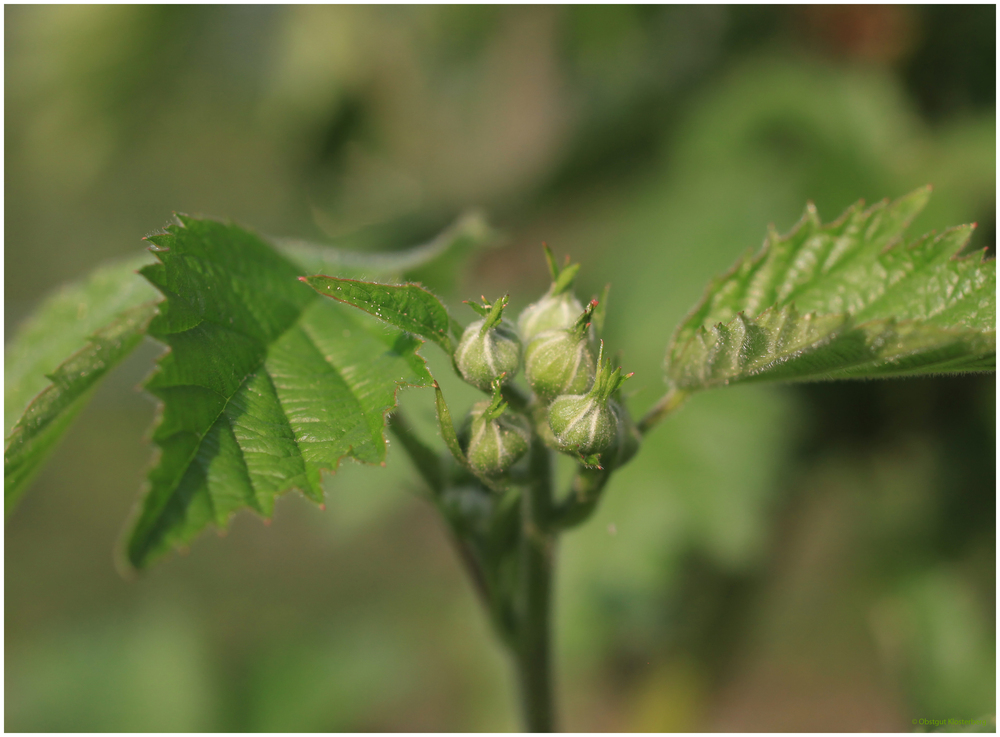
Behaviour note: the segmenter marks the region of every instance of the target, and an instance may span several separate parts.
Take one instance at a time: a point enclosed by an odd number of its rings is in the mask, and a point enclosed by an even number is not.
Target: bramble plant
[[[697,391],[740,382],[807,381],[995,370],[995,261],[965,251],[973,226],[962,226],[907,242],[903,233],[930,196],[927,187],[891,203],[852,207],[832,224],[822,225],[812,205],[789,235],[769,233],[759,254],[749,253],[707,287],[704,297],[677,328],[665,353],[665,395],[634,422],[621,389],[630,375],[607,356],[603,326],[608,293],[582,304],[572,288],[580,265],[559,262],[545,246],[552,284],[542,297],[513,318],[506,297],[467,302],[479,318],[464,328],[431,291],[404,278],[489,237],[479,218],[464,218],[429,245],[394,255],[364,256],[293,242],[274,243],[234,225],[182,216],[163,232],[148,237],[154,257],[105,268],[48,299],[7,347],[6,407],[18,418],[5,444],[5,505],[8,514],[102,377],[129,354],[147,333],[168,347],[144,387],[162,402],[152,438],[160,451],[125,544],[124,560],[141,570],[212,525],[222,529],[241,508],[270,517],[277,496],[293,488],[322,503],[321,470],[334,471],[343,457],[380,464],[387,453],[386,426],[415,465],[453,538],[498,636],[514,657],[529,731],[555,729],[550,658],[550,612],[554,554],[560,534],[588,520],[611,476],[640,450],[641,438]],[[418,351],[427,340],[445,352],[459,376],[486,394],[459,421]],[[438,453],[397,408],[397,391],[404,387],[434,388],[439,431],[447,450]],[[553,490],[553,462],[559,452],[575,459],[578,468],[567,493]]]

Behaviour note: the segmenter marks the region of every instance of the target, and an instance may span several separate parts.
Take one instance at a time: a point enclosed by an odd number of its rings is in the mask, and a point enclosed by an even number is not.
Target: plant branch
[[[518,635],[517,665],[521,688],[526,730],[532,732],[549,732],[555,729],[554,707],[551,677],[550,611],[554,546],[554,536],[549,530],[552,512],[552,485],[550,452],[536,435],[532,442],[530,463],[531,469],[531,481],[522,496],[523,528],[521,539],[520,579],[522,612]]]
[[[677,409],[686,399],[689,394],[687,390],[671,389],[668,393],[661,398],[643,417],[637,424],[638,431],[644,435],[657,424],[668,415]]]
[[[474,588],[488,615],[495,624],[501,637],[510,639],[503,622],[497,619],[494,604],[486,574],[473,546],[461,533],[442,505],[442,495],[446,487],[445,474],[441,458],[417,436],[401,411],[397,409],[390,417],[389,428],[408,454],[416,469],[432,491],[432,499],[448,526],[452,542],[473,584]]]

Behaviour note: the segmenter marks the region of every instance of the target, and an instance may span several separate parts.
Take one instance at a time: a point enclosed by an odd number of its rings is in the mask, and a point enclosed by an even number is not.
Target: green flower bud
[[[588,394],[586,395],[566,395],[558,397],[549,409],[549,423],[555,439],[560,449],[587,456],[604,452],[611,444],[617,434],[618,419],[606,404]]]
[[[531,428],[528,419],[522,415],[505,412],[507,405],[502,399],[500,392],[500,379],[492,383],[493,399],[475,403],[467,416],[460,438],[467,460],[474,471],[488,477],[499,477],[527,452],[531,437]]]
[[[608,363],[603,360],[603,345],[602,341],[597,373],[593,387],[587,394],[557,396],[549,408],[549,425],[559,449],[585,457],[603,453],[609,449],[618,437],[620,416],[610,405],[609,398],[631,374],[623,377],[620,368],[611,371]]]
[[[549,247],[543,244],[547,261],[552,274],[553,282],[549,289],[541,299],[525,308],[518,318],[518,329],[522,338],[526,343],[544,331],[571,328],[584,308],[572,292],[572,284],[580,264],[569,265],[560,270]]]
[[[484,391],[489,391],[493,380],[502,376],[505,383],[514,377],[519,367],[521,359],[521,343],[513,324],[502,318],[502,311],[507,302],[507,296],[486,307],[474,306],[481,314],[486,313],[483,318],[472,323],[465,330],[455,353],[455,364],[465,381]]]
[[[556,295],[551,294],[551,289],[541,299],[525,308],[518,318],[518,329],[525,341],[529,341],[541,333],[549,330],[571,328],[583,309],[582,305],[572,293],[566,292]]]
[[[595,300],[578,317],[574,326],[568,329],[558,329],[545,331],[538,335],[529,343],[525,352],[525,374],[529,384],[537,395],[545,400],[550,400],[561,394],[582,394],[592,387],[595,374],[595,365],[586,336],[589,326],[589,318],[596,306]]]

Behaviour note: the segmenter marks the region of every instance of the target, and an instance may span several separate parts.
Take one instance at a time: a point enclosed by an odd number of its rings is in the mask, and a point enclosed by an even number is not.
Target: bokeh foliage
[[[762,240],[768,222],[786,232],[810,198],[827,221],[858,198],[896,197],[930,182],[936,191],[911,233],[978,220],[973,248],[995,241],[994,8],[494,7],[6,7],[6,330],[52,287],[114,257],[134,255],[174,210],[227,217],[262,231],[361,249],[401,248],[425,241],[469,206],[483,206],[508,240],[432,286],[452,303],[510,290],[517,310],[546,287],[540,240],[582,262],[581,295],[613,283],[605,332],[632,371],[630,407],[640,413],[660,395],[662,354],[672,332],[709,280]],[[995,713],[995,389],[992,375],[772,388],[741,387],[700,394],[650,436],[641,455],[615,478],[595,519],[567,537],[559,553],[557,661],[565,728],[582,730],[759,729],[798,730],[910,730],[911,718],[972,717]],[[241,515],[224,541],[208,536],[133,583],[119,578],[111,555],[149,463],[152,401],[133,391],[159,349],[150,343],[108,379],[6,527],[6,727],[10,730],[496,730],[516,727],[508,668],[404,457],[391,447],[386,469],[346,465],[326,482],[326,513],[293,496],[278,503],[271,527]],[[433,397],[427,389],[401,395],[415,422],[433,428]],[[456,409],[479,396],[454,379],[443,387]]]

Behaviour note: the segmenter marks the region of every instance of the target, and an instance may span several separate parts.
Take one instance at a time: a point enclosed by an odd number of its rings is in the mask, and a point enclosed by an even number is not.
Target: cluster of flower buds
[[[621,384],[632,375],[623,375],[619,367],[613,370],[604,356],[603,340],[598,343],[592,324],[599,306],[596,298],[584,307],[571,290],[579,265],[558,266],[546,245],[545,252],[552,275],[552,285],[541,299],[525,308],[514,325],[502,316],[508,301],[506,296],[493,302],[468,303],[481,317],[465,330],[454,356],[455,367],[468,383],[492,394],[493,399],[475,404],[466,419],[460,439],[470,467],[480,475],[493,479],[502,476],[528,449],[532,428],[547,446],[578,457],[587,467],[620,466],[632,457],[637,450],[640,436],[620,397]],[[514,378],[521,366],[534,396],[526,415],[509,409],[501,394],[502,386]]]

